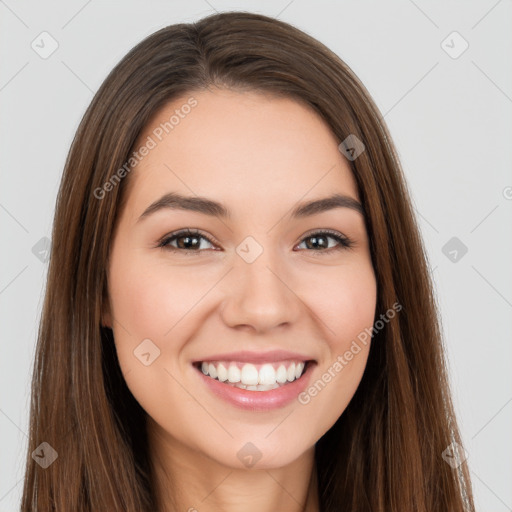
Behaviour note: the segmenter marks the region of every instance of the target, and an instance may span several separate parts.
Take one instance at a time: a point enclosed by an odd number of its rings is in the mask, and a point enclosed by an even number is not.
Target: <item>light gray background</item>
[[[399,152],[410,187],[426,245],[441,310],[456,407],[469,458],[478,510],[498,512],[512,510],[512,374],[511,370],[512,250],[511,224],[512,210],[511,142],[512,138],[512,9],[511,0],[453,1],[396,0],[388,1],[218,1],[55,1],[51,2],[0,0],[0,56],[1,160],[0,219],[2,231],[0,289],[2,344],[0,379],[0,512],[17,510],[21,495],[28,422],[29,383],[47,266],[31,252],[33,247],[42,237],[50,237],[54,204],[66,155],[83,112],[106,75],[131,47],[155,30],[172,23],[194,21],[216,10],[247,10],[276,16],[301,28],[330,47],[348,63],[369,89],[386,119]],[[58,42],[58,50],[45,60],[30,45],[45,30]],[[454,263],[441,250],[453,236],[457,237],[469,250]],[[453,35],[442,46],[442,42],[455,30],[469,43],[469,49],[454,59],[445,50],[456,52],[463,46]]]

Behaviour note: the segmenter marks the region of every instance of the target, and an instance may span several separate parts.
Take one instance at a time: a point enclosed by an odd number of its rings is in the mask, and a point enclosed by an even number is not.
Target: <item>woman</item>
[[[212,15],[195,23],[165,27],[136,46],[108,75],[81,122],[66,163],[56,210],[48,281],[33,380],[30,443],[22,509],[68,511],[284,510],[289,511],[473,511],[467,463],[448,464],[442,454],[462,448],[448,388],[437,314],[426,260],[400,165],[386,126],[370,96],[346,64],[316,40],[285,23],[261,15],[235,12]]]

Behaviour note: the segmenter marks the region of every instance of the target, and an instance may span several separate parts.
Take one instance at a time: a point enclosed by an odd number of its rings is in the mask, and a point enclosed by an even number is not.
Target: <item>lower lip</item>
[[[253,391],[241,389],[224,383],[210,377],[204,375],[200,369],[196,369],[203,381],[213,393],[236,407],[247,410],[258,411],[268,411],[284,407],[293,401],[307,386],[314,366],[314,362],[309,362],[305,371],[300,378],[293,381],[278,388],[266,391]]]

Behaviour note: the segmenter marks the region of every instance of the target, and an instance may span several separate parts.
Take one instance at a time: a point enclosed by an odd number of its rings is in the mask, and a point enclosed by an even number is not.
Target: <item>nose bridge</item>
[[[250,325],[258,330],[268,329],[286,323],[291,323],[295,321],[300,309],[300,301],[290,288],[288,281],[289,274],[279,258],[278,251],[269,247],[264,247],[252,237],[247,237],[236,249],[237,253],[234,260],[234,268],[231,274],[231,282],[227,292],[226,303],[224,309],[224,318],[227,323],[232,326],[243,324]]]

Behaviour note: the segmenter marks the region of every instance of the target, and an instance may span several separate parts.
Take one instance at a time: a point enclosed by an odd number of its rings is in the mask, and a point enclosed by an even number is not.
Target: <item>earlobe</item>
[[[112,325],[110,312],[108,311],[102,311],[101,320],[101,325],[102,327],[106,327],[112,329]]]

